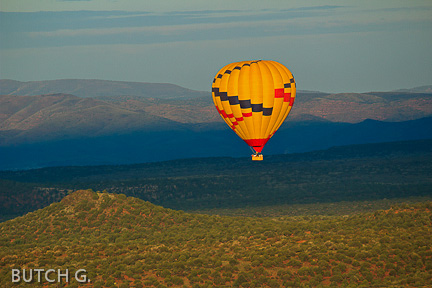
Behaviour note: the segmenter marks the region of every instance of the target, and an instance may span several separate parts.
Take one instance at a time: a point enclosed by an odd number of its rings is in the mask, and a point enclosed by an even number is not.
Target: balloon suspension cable
[[[255,161],[262,161],[263,159],[263,155],[260,153],[253,149],[254,148],[250,146],[251,151],[252,149],[253,154],[250,156],[252,156],[252,160]]]

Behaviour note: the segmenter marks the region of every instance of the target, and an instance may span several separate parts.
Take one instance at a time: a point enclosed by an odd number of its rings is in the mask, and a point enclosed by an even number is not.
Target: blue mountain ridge
[[[59,166],[111,165],[129,164],[201,157],[247,157],[252,153],[246,144],[240,139],[228,128],[222,129],[218,126],[210,126],[204,129],[191,129],[156,131],[132,132],[119,135],[114,135],[95,137],[82,137],[65,140],[60,140],[0,147],[0,170],[17,170]],[[335,146],[426,139],[432,139],[432,116],[415,120],[399,122],[388,122],[369,120],[354,124],[344,123],[307,121],[303,122],[286,122],[268,143],[263,151],[265,161],[267,155],[307,152],[324,149]]]

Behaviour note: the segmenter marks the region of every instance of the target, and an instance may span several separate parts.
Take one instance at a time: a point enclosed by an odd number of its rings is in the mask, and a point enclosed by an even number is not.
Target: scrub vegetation
[[[121,194],[97,193],[90,190],[81,190],[66,196],[61,202],[0,224],[0,282],[2,287],[27,287],[28,283],[11,283],[11,269],[51,268],[72,270],[85,269],[93,287],[324,287],[431,287],[432,282],[432,202],[413,204],[400,204],[386,210],[342,216],[282,216],[282,211],[278,217],[235,217],[193,214],[164,208],[139,199]],[[66,287],[78,287],[79,283],[72,281]],[[41,287],[46,283],[32,283]]]

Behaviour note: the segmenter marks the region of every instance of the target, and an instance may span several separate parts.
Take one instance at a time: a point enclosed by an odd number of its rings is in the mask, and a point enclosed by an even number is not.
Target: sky
[[[127,0],[0,0],[0,79],[12,79],[22,81],[33,81],[63,79],[96,79],[177,84],[186,88],[210,92],[213,78],[220,68],[232,62],[247,60],[274,60],[283,64],[294,74],[298,89],[336,93],[348,92],[388,91],[432,84],[432,1],[398,0],[331,1],[321,0],[302,1],[272,0],[267,1],[197,0]]]

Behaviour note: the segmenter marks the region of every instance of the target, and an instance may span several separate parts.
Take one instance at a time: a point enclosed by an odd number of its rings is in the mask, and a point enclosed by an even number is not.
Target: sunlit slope
[[[210,92],[196,91],[170,84],[71,79],[63,80],[21,82],[10,80],[0,80],[0,146],[60,140],[81,137],[108,135],[120,135],[134,131],[148,131],[150,126],[157,130],[169,125],[170,129],[178,131],[186,128],[178,127],[178,123],[187,123],[190,130],[211,130],[213,123],[224,124],[215,108]],[[303,91],[299,90],[288,123],[301,121],[358,123],[367,119],[386,121],[406,121],[432,116],[432,94],[426,90],[422,93],[398,92],[341,93],[337,94]]]
[[[20,143],[46,142],[61,139],[66,140],[70,139],[89,138],[116,134],[120,135],[136,131],[147,131],[147,132],[171,129],[175,129],[178,123],[171,120],[141,111],[135,111],[107,102],[90,98],[82,98],[67,94],[49,94],[51,95],[28,96],[16,96],[12,95],[0,96],[0,147]]]
[[[12,287],[10,275],[11,268],[49,268],[77,270],[86,269],[94,287],[155,287],[160,284],[175,287],[190,286],[198,284],[220,287],[247,286],[291,287],[306,284],[311,286],[336,284],[344,287],[361,285],[386,287],[405,286],[432,286],[432,251],[430,245],[432,238],[431,203],[395,207],[389,210],[347,217],[275,218],[237,218],[197,215],[166,209],[135,198],[112,194],[78,191],[64,198],[61,202],[18,218],[0,224],[1,239],[0,246],[0,281],[3,287]]]

